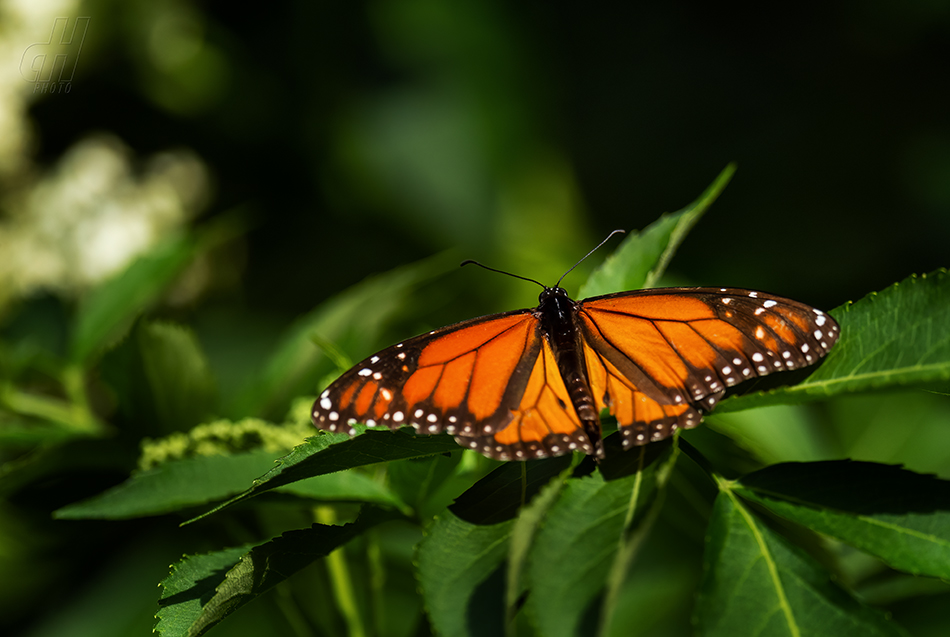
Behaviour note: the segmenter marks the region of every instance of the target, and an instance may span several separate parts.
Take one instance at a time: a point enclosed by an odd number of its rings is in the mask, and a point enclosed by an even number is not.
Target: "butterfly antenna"
[[[462,262],[459,267],[462,267],[468,264],[474,264],[487,270],[503,274],[537,284],[543,288],[547,288],[543,284],[533,279],[528,278],[486,266],[475,260],[468,259]]]
[[[574,269],[587,258],[611,239],[614,235],[619,233],[622,234],[626,231],[622,229],[616,229],[610,233],[607,237],[563,274],[561,278],[558,281],[555,287],[560,287],[560,282]]]

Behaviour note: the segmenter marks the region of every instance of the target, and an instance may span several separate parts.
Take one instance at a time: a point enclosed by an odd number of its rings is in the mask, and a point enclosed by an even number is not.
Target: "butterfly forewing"
[[[448,433],[466,436],[491,434],[507,424],[520,401],[542,342],[537,332],[537,322],[528,309],[466,321],[407,340],[371,356],[347,371],[320,395],[313,407],[312,420],[321,429],[353,433],[352,425],[360,421],[370,426],[384,425],[394,429],[409,424],[422,433]]]

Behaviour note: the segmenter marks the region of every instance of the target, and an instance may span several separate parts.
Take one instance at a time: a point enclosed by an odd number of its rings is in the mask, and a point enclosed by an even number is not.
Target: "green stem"
[[[335,598],[347,628],[347,634],[351,637],[367,637],[367,632],[358,608],[351,575],[344,551],[344,547],[340,547],[328,555],[326,559],[328,569]],[[337,521],[336,511],[331,507],[321,506],[315,509],[316,521],[321,524],[332,525]]]
[[[0,404],[16,413],[55,423],[72,432],[91,434],[102,434],[105,428],[93,415],[89,408],[83,385],[82,372],[79,368],[68,367],[63,373],[63,384],[70,402],[55,398],[21,391],[8,384],[0,385]]]

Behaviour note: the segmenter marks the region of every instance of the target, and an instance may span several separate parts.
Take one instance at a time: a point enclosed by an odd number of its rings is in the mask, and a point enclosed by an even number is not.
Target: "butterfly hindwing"
[[[625,447],[667,438],[678,428],[690,428],[699,424],[702,412],[712,409],[728,387],[751,378],[810,365],[825,355],[838,339],[838,325],[826,314],[798,302],[759,292],[724,288],[668,288],[614,294],[588,299],[578,304],[578,318],[584,337],[584,356],[597,408],[607,408],[618,420]]]
[[[475,436],[457,435],[456,439],[459,444],[500,460],[522,460],[561,455],[576,450],[593,453],[594,449],[573,406],[557,364],[550,343],[541,338],[541,347],[528,376],[528,381],[521,394],[521,399],[511,413],[511,417],[504,427],[492,433],[486,432]]]

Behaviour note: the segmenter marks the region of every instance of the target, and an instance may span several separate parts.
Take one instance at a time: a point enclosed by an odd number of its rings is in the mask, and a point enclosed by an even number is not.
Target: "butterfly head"
[[[569,298],[569,296],[565,289],[564,289],[559,286],[549,287],[546,286],[539,296],[539,302],[542,304],[553,298]]]

